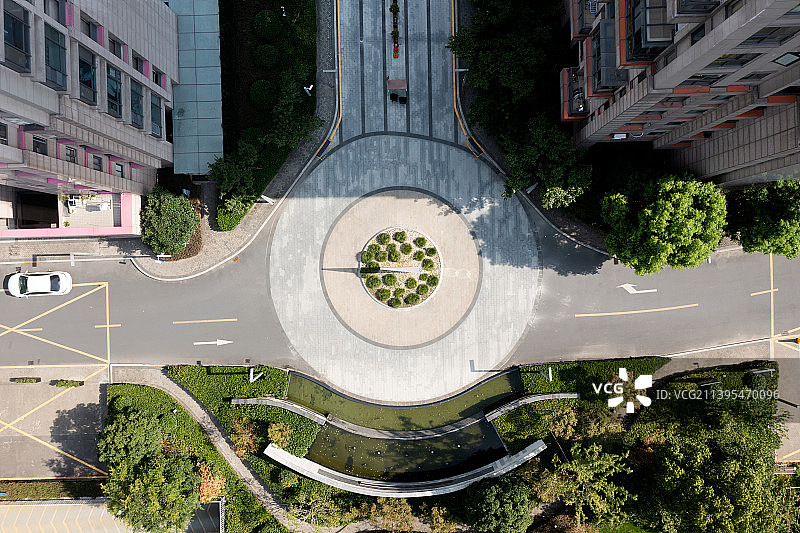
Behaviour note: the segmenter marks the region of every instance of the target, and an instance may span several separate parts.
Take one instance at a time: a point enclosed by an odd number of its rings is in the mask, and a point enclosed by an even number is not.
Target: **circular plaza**
[[[536,236],[518,199],[502,200],[502,183],[491,169],[468,152],[453,145],[418,138],[377,135],[353,140],[331,153],[298,183],[283,205],[268,256],[271,294],[281,325],[294,349],[327,383],[356,397],[386,403],[417,403],[448,396],[487,376],[509,356],[533,317],[539,266]],[[407,298],[425,284],[424,297],[430,291],[429,274],[436,289],[429,298]],[[402,228],[409,228],[419,246],[406,247]],[[380,276],[361,276],[362,267],[374,268]],[[439,268],[436,275],[425,272],[424,268]],[[387,302],[395,298],[401,301],[395,307]],[[380,252],[384,263],[373,261]]]

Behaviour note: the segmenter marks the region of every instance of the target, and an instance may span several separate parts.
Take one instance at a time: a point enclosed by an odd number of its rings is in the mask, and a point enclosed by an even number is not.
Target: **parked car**
[[[43,295],[64,295],[70,292],[72,288],[72,279],[70,273],[49,271],[47,272],[32,272],[18,273],[11,276],[8,281],[8,291],[12,296],[19,297],[25,297]]]

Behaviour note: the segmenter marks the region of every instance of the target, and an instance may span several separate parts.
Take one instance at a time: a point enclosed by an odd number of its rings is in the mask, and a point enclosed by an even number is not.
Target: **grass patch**
[[[44,480],[42,481],[8,481],[0,482],[0,492],[8,493],[8,496],[0,496],[0,501],[11,500],[46,500],[63,498],[102,497],[101,480]]]
[[[113,417],[115,413],[128,407],[158,418],[163,433],[170,436],[176,443],[185,444],[199,462],[209,464],[213,470],[222,472],[226,481],[225,492],[227,501],[226,510],[226,530],[232,533],[282,533],[287,531],[260,503],[233,471],[199,426],[184,409],[167,394],[157,389],[138,385],[116,384],[108,386],[109,417]]]
[[[546,400],[521,406],[495,419],[493,423],[510,454],[517,453],[537,440],[547,438],[549,434],[548,425],[545,419],[547,414],[577,406],[578,400],[574,399],[558,399],[554,400]]]
[[[642,528],[630,522],[623,522],[614,526],[606,525],[597,525],[595,526],[599,533],[656,533],[650,530]]]

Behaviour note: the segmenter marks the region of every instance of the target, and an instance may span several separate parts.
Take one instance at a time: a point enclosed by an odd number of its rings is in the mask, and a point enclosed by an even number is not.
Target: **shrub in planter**
[[[419,303],[420,301],[420,296],[415,293],[411,293],[405,298],[405,302],[410,305],[414,305]]]
[[[13,377],[15,378],[10,378],[10,381],[14,383],[37,383],[41,381],[41,378],[37,377]]]
[[[363,253],[362,251],[360,258],[362,263],[368,263],[374,259],[374,255],[373,253],[368,251],[364,251]]]
[[[395,262],[399,262],[401,259],[401,255],[399,251],[391,251],[393,252],[389,252],[388,257],[389,261]]]
[[[405,293],[405,289],[401,288],[397,288],[396,290],[395,288],[395,297],[400,298],[402,298]]]
[[[420,273],[418,277],[419,281],[425,282],[428,278],[428,274],[426,273]]]
[[[253,204],[249,199],[239,196],[235,196],[225,199],[218,207],[217,214],[217,222],[221,231],[230,231],[236,228],[243,218],[246,216]]]
[[[429,271],[434,269],[435,268],[435,264],[433,260],[428,258],[424,258],[422,262],[422,268]]]
[[[435,287],[437,286],[439,281],[438,277],[432,275],[430,276],[429,276],[427,280],[427,284],[431,287]]]
[[[422,261],[425,257],[425,255],[423,251],[418,251],[413,254],[413,259],[417,261]]]
[[[198,217],[188,198],[172,194],[160,187],[156,186],[153,191],[145,200],[141,210],[141,237],[143,242],[152,248],[156,254],[176,254],[184,250],[184,243],[188,242],[198,226]]]
[[[398,298],[393,298],[389,300],[388,305],[391,307],[395,308],[399,307],[402,303],[402,301]]]
[[[413,278],[409,278],[406,282],[406,287],[410,289],[414,289],[417,285],[417,280]]]
[[[397,279],[396,275],[392,274],[387,274],[383,276],[383,283],[387,286],[393,286],[397,284]]]
[[[395,252],[398,250],[397,247],[398,246],[394,243],[391,243],[386,246],[386,251],[390,253]]]
[[[405,243],[407,239],[407,236],[405,231],[398,231],[400,232],[395,232],[393,236],[394,240],[395,240],[400,243]]]
[[[410,254],[413,249],[413,246],[409,243],[405,243],[401,245],[400,249],[402,253],[406,255]]]
[[[377,242],[382,245],[385,245],[389,243],[391,239],[391,236],[387,233],[380,233],[377,238]]]
[[[361,268],[360,272],[362,277],[365,278],[369,275],[378,273],[380,270],[379,264],[374,261],[368,263],[363,267]]]
[[[262,10],[256,14],[253,20],[254,29],[259,37],[267,41],[275,41],[279,36],[282,30],[282,25],[280,17],[277,13],[267,10]]]
[[[424,296],[428,294],[430,290],[428,285],[424,284],[422,284],[417,287],[417,293],[420,295]]]
[[[381,251],[376,254],[376,260],[379,262],[384,262],[388,261],[388,253],[384,251]]]
[[[282,56],[274,45],[270,44],[262,44],[255,48],[252,55],[254,63],[258,66],[266,70],[273,70],[280,64]]]
[[[377,288],[381,286],[381,280],[379,277],[375,276],[371,276],[366,279],[365,284],[369,289],[373,289]]]
[[[376,290],[376,295],[377,299],[381,301],[385,301],[388,300],[391,295],[391,291],[390,290],[385,288],[382,288],[377,291]]]
[[[436,256],[437,252],[437,251],[434,247],[430,247],[426,249],[426,255],[430,257]]]
[[[81,387],[84,383],[81,381],[71,380],[58,380],[55,384],[56,387],[67,388]]]
[[[374,254],[376,254],[382,250],[378,244],[370,244],[368,247],[368,251]]]
[[[427,240],[423,237],[419,237],[414,240],[414,242],[418,247],[423,248],[427,244]]]
[[[275,106],[279,92],[275,84],[267,80],[256,80],[250,87],[250,99],[255,105],[263,110],[270,110]]]

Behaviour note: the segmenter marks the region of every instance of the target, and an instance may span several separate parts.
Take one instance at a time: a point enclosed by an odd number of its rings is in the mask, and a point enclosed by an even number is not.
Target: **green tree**
[[[198,225],[198,216],[187,197],[174,195],[157,186],[146,199],[140,213],[142,241],[149,246],[158,254],[177,254],[184,249],[183,244],[189,240]]]
[[[599,522],[616,523],[623,515],[623,508],[628,499],[636,499],[625,488],[616,484],[611,478],[620,473],[630,473],[631,469],[626,466],[627,453],[616,455],[603,452],[602,447],[595,443],[585,447],[577,443],[571,448],[572,461],[562,463],[557,457],[554,458],[555,470],[543,477],[537,487],[540,497],[547,502],[562,501],[573,508],[576,522],[580,524],[586,521],[589,513]]]
[[[531,513],[537,502],[529,486],[514,476],[504,476],[497,480],[484,480],[470,487],[467,497],[466,509],[468,522],[478,531],[490,533],[524,533],[533,521]]]
[[[413,516],[411,508],[407,500],[395,498],[378,498],[377,503],[372,505],[370,512],[371,520],[381,527],[384,530],[393,533],[413,532]]]
[[[256,181],[255,177],[254,168],[257,158],[256,146],[247,142],[239,144],[239,149],[236,153],[216,159],[209,167],[208,177],[216,183],[217,190],[219,197],[245,196],[258,194],[262,191],[254,191]]]
[[[589,187],[591,180],[591,167],[581,163],[582,152],[575,148],[570,138],[542,114],[537,114],[529,121],[524,135],[504,136],[501,141],[506,152],[506,160],[509,170],[509,175],[506,182],[504,196],[508,197],[517,191],[525,188],[534,181],[538,180],[542,202],[546,208],[563,207],[572,203]]]
[[[618,257],[622,263],[633,268],[638,275],[650,274],[660,271],[666,264],[676,268],[693,268],[709,257],[722,238],[726,212],[725,196],[713,183],[703,183],[687,177],[667,176],[656,180],[632,180],[627,192],[607,195],[602,202],[602,217],[611,228],[606,238],[606,243],[610,252]]]
[[[747,188],[729,193],[729,231],[737,237],[744,250],[749,253],[755,252],[779,254],[791,258],[797,257],[800,252],[800,181],[792,180],[781,180],[772,183],[755,185]]]
[[[126,411],[109,418],[104,428],[97,438],[98,446],[98,458],[109,466],[113,466],[124,463],[136,464],[145,458],[156,455],[161,449],[161,431],[157,420],[136,411]]]

